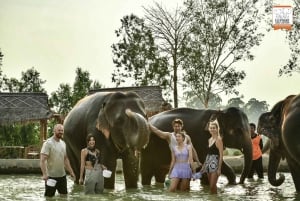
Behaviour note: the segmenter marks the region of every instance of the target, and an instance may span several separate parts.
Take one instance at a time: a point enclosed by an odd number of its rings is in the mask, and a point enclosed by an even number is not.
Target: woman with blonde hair
[[[216,194],[217,192],[217,185],[218,177],[219,177],[221,173],[221,169],[223,158],[223,143],[222,139],[220,135],[220,130],[219,125],[217,119],[209,122],[208,127],[209,132],[211,136],[208,141],[208,154],[207,154],[205,162],[203,166],[202,171],[207,173],[209,182],[210,190],[211,194]]]

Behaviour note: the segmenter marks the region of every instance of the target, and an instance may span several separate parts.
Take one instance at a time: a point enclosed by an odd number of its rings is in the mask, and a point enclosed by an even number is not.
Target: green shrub
[[[242,155],[242,152],[240,150],[236,150],[233,152],[233,156],[237,156]]]

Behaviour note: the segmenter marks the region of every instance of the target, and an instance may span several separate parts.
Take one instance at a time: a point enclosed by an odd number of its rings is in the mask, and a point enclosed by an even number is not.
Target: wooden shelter
[[[163,99],[162,94],[162,89],[158,86],[143,86],[141,87],[130,87],[110,88],[103,88],[92,90],[88,93],[92,94],[96,92],[111,92],[122,91],[120,92],[132,91],[136,92],[143,100],[145,104],[146,111],[148,116],[149,117],[162,111],[165,110],[164,107],[166,105],[166,101]]]
[[[48,103],[48,95],[45,93],[29,93],[23,92],[25,93],[0,93],[0,125],[4,125],[16,123],[25,123],[35,121],[40,121],[40,138],[41,144],[47,137],[47,120],[52,117],[52,113],[49,108]]]

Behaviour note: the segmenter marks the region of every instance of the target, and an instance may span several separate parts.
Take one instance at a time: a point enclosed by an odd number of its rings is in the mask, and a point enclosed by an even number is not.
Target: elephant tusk
[[[108,129],[102,128],[101,130],[106,139],[109,139],[110,133]]]
[[[135,157],[138,158],[139,157],[141,152],[139,150],[135,150],[134,153]]]
[[[126,115],[128,115],[130,118],[133,114],[133,113],[128,107],[125,111]]]

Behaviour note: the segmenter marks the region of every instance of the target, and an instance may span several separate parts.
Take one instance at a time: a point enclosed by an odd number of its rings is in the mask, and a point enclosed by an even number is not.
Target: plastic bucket
[[[170,179],[166,178],[168,179],[165,179],[164,186],[167,188],[169,188],[171,182]]]
[[[110,170],[103,170],[103,176],[106,178],[110,178],[112,173]]]
[[[202,173],[200,172],[196,172],[198,173],[194,173],[192,176],[193,179],[200,179],[202,177]]]
[[[46,186],[54,187],[55,187],[55,186],[57,182],[56,180],[52,179],[48,179],[46,184],[48,185]]]

